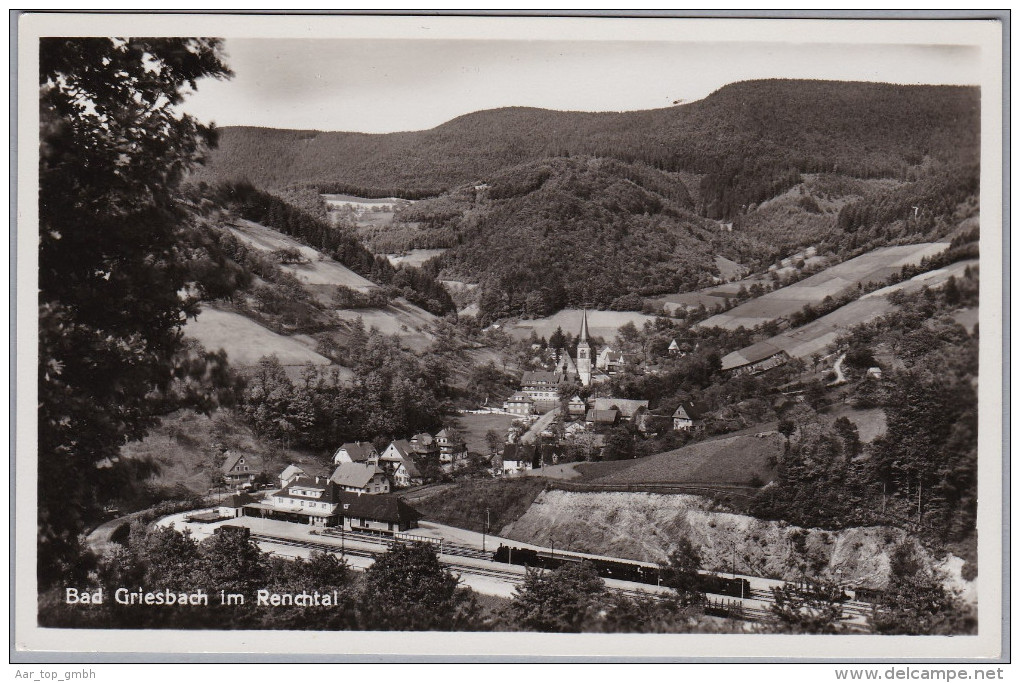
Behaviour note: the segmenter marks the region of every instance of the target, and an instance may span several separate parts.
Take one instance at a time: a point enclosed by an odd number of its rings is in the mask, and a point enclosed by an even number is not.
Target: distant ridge
[[[502,169],[548,157],[587,155],[644,163],[666,171],[682,171],[702,176],[702,214],[715,218],[729,217],[749,202],[760,201],[790,186],[794,172],[835,172],[858,177],[904,177],[925,158],[943,163],[975,164],[978,157],[980,91],[969,86],[915,86],[874,83],[799,80],[758,80],[730,84],[696,102],[667,108],[620,113],[563,112],[519,106],[465,114],[430,130],[381,134],[241,127],[221,128],[219,146],[200,175],[202,179],[246,179],[265,188],[310,184],[324,191],[348,192],[365,196],[431,197],[462,184],[481,181]]]

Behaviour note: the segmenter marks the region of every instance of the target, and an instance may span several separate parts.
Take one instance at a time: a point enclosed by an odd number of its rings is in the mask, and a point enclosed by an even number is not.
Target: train
[[[527,548],[512,547],[500,545],[491,558],[496,562],[543,569],[556,569],[570,563],[579,563],[585,560],[592,565],[600,577],[651,585],[660,585],[660,568],[624,561],[595,558],[584,558],[572,555],[559,554]],[[700,574],[696,589],[699,592],[738,598],[751,597],[751,586],[749,580],[742,578],[730,578],[709,574]]]

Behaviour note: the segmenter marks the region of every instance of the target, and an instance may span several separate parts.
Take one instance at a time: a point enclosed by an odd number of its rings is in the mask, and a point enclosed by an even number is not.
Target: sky
[[[495,40],[355,39],[226,39],[225,43],[226,58],[236,76],[228,81],[202,81],[185,106],[188,112],[220,126],[239,125],[375,133],[428,129],[468,112],[507,106],[530,106],[562,110],[621,111],[657,108],[700,99],[728,83],[757,78],[790,78],[879,81],[906,84],[978,84],[979,49],[965,46],[764,42]]]

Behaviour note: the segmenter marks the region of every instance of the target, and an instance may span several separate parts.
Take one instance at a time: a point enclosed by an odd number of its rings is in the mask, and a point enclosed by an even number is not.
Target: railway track
[[[333,553],[344,553],[355,557],[374,558],[387,551],[393,541],[383,536],[360,532],[344,532],[343,537],[360,542],[370,542],[381,546],[378,551],[346,547],[341,550],[333,543],[310,540],[301,540],[265,534],[252,534],[253,541]],[[771,611],[768,607],[747,603],[751,601],[771,604],[775,599],[770,589],[752,588],[749,595],[744,598],[708,594],[708,604],[717,606],[725,604],[728,616],[751,621],[763,622],[771,619]],[[497,568],[481,567],[440,559],[442,564],[459,573],[501,580],[517,584],[524,579],[521,573]],[[491,561],[491,555],[470,547],[444,542],[436,547],[441,555]],[[865,617],[871,614],[872,605],[858,601],[846,601],[844,605],[845,619],[851,620],[858,617]],[[637,588],[626,588],[610,587],[609,591],[633,598],[665,599],[667,595]],[[341,534],[327,534],[336,539]]]

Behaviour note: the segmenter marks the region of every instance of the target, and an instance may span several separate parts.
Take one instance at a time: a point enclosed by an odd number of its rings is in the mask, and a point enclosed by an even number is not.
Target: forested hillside
[[[640,295],[673,292],[707,283],[714,270],[712,256],[714,223],[695,214],[693,202],[684,185],[666,173],[641,165],[588,157],[551,158],[513,168],[494,176],[484,190],[468,186],[435,199],[420,201],[398,215],[400,220],[417,224],[430,243],[453,248],[430,265],[447,275],[481,283],[479,307],[486,319],[522,314],[544,316],[571,304],[630,310],[641,307]]]
[[[619,113],[560,112],[528,108],[508,108],[467,114],[430,130],[379,135],[228,127],[221,131],[220,144],[200,178],[246,179],[262,187],[313,185],[323,191],[416,198],[436,195],[462,184],[484,181],[501,169],[552,156],[588,155],[640,162],[664,170],[700,175],[698,211],[711,218],[727,218],[798,183],[800,173],[833,172],[852,176],[911,178],[920,164],[964,166],[977,162],[979,131],[979,92],[977,88],[786,80],[757,80],[727,85],[700,102],[664,109]]]
[[[323,252],[341,264],[378,284],[390,287],[394,293],[436,315],[442,315],[454,310],[454,304],[447,290],[430,275],[418,269],[404,266],[394,267],[385,258],[377,257],[365,248],[356,235],[330,225],[324,220],[274,195],[258,189],[248,183],[225,183],[205,191],[245,218],[256,221],[296,239]]]

